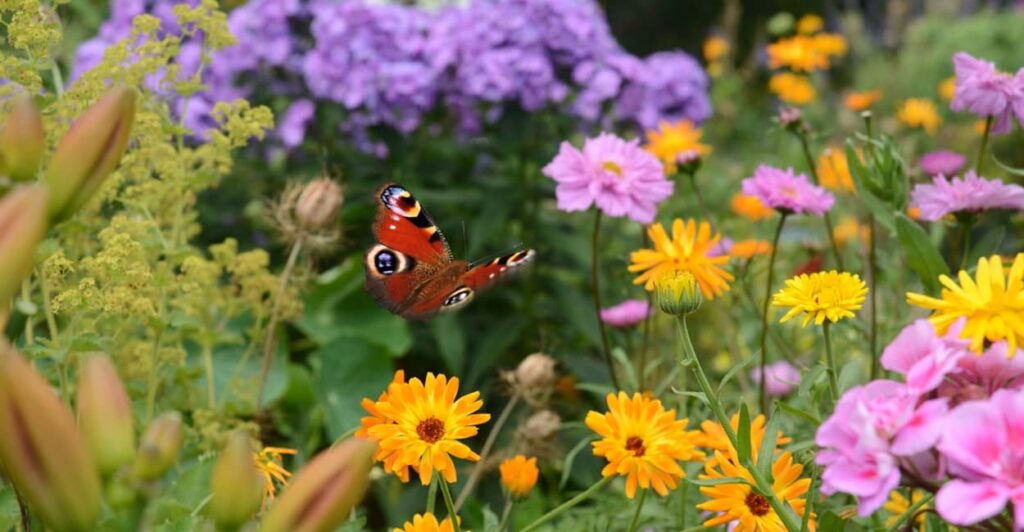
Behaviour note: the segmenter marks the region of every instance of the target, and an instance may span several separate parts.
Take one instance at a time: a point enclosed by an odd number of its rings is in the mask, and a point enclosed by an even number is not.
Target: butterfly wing
[[[462,277],[459,284],[474,292],[478,292],[488,287],[498,281],[504,276],[532,261],[536,254],[534,250],[527,249],[494,258],[479,264],[472,265]]]

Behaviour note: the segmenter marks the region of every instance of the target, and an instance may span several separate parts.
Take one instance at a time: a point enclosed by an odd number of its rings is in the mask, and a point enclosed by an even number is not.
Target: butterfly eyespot
[[[388,276],[410,269],[410,259],[404,255],[379,244],[368,250],[366,257],[366,265],[371,274],[378,276]]]
[[[457,308],[468,303],[472,298],[474,291],[467,287],[463,286],[452,292],[443,302],[443,307],[447,310]]]
[[[418,218],[422,210],[419,203],[410,192],[400,186],[394,185],[384,189],[381,193],[381,201],[393,212],[401,216],[408,218]]]

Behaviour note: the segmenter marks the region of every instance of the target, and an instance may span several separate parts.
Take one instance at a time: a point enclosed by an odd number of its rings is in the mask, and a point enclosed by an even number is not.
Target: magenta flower
[[[558,208],[564,211],[582,211],[594,204],[604,213],[613,217],[625,216],[644,224],[653,222],[658,204],[670,196],[674,189],[674,183],[665,178],[661,162],[653,155],[640,148],[638,140],[626,141],[612,134],[603,133],[597,137],[586,139],[582,152],[567,142],[563,142],[556,157],[542,169],[543,173],[557,182],[556,195]]]
[[[647,318],[651,313],[651,309],[649,303],[644,300],[631,299],[600,311],[601,320],[605,323],[614,327],[628,327],[641,322]]]
[[[920,394],[929,392],[937,388],[948,374],[955,370],[961,358],[974,355],[967,352],[970,341],[959,339],[964,323],[963,319],[951,326],[946,335],[942,337],[936,335],[933,325],[926,319],[919,319],[903,329],[891,343],[884,349],[880,361],[885,369],[901,374],[905,377],[907,386],[913,391]]]
[[[918,184],[912,189],[910,206],[919,208],[921,219],[929,221],[936,221],[951,213],[964,212],[976,213],[992,209],[1001,209],[1024,210],[1024,187],[1013,184],[1005,184],[999,179],[986,179],[977,175],[974,171],[968,171],[963,178],[955,177],[951,180],[943,176],[935,176],[931,184]]]
[[[976,58],[964,52],[958,52],[953,57],[953,63],[956,76],[954,97],[950,104],[950,108],[955,111],[967,110],[982,118],[991,117],[995,119],[991,132],[995,134],[1006,134],[1012,129],[1011,118],[1015,112],[1019,121],[1024,122],[1024,106],[1021,102],[1024,98],[1024,84],[1020,81],[1022,77],[1020,70],[1014,78],[1010,74],[997,71],[994,63]]]
[[[768,379],[765,386],[765,390],[767,394],[778,397],[785,396],[792,392],[795,387],[799,386],[801,379],[801,373],[796,367],[785,361],[778,361],[765,367],[765,371]],[[751,378],[755,383],[760,384],[761,380],[761,367],[755,367],[751,372]]]
[[[756,196],[766,205],[786,214],[799,214],[808,213],[821,216],[831,208],[835,201],[833,196],[823,188],[811,184],[804,174],[794,174],[792,168],[783,170],[766,165],[759,165],[752,176],[742,181],[742,190],[744,194]]]
[[[971,355],[960,358],[954,371],[946,375],[938,389],[939,396],[949,398],[951,406],[967,401],[988,398],[1001,389],[1024,389],[1024,353],[1019,349],[1015,356],[1009,356],[1007,341],[1001,341],[993,344],[980,355]]]
[[[971,525],[997,515],[1011,501],[1014,506],[1015,531],[1024,529],[1024,415],[1024,392],[1002,390],[997,392],[988,401],[972,401],[960,405],[949,413],[938,449],[947,461],[950,472],[956,478],[943,485],[936,497],[936,509],[943,518],[956,525]]]
[[[941,175],[946,176],[955,175],[962,168],[967,159],[961,154],[948,150],[938,150],[927,153],[919,159],[919,166],[924,173],[930,176],[934,176]]]

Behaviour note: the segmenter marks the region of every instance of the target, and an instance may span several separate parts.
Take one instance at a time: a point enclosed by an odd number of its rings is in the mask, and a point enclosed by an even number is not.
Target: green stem
[[[697,183],[696,174],[692,172],[689,176],[699,208],[704,218],[709,224],[713,231],[715,224],[709,211],[700,189]]]
[[[870,352],[871,358],[870,375],[872,380],[876,379],[880,370],[879,359],[879,355],[877,345],[877,268],[877,248],[876,239],[878,234],[876,228],[876,223],[874,217],[869,215],[869,255],[868,259],[869,265],[870,285],[869,289],[870,305]]]
[[[43,307],[49,334],[52,345],[59,345],[59,333],[57,323],[51,305],[51,301],[49,289],[44,273],[40,270],[37,276],[39,280],[42,298]]]
[[[774,267],[781,235],[787,215],[783,213],[780,218],[774,235],[768,264],[767,279],[761,314],[760,359],[759,405],[762,413],[768,416],[768,409],[766,388],[767,342],[768,320],[768,312],[772,291]]]
[[[499,532],[504,531],[508,525],[512,510],[513,506],[513,501],[511,497],[506,493],[506,498],[501,518],[499,524],[498,528]]]
[[[825,347],[828,377],[831,397],[833,406],[838,401],[839,393],[838,376],[832,350],[830,330],[830,323],[826,320],[823,325],[823,332]]]
[[[265,335],[257,397],[257,408],[262,404],[266,381],[272,366],[276,337],[276,328],[278,323],[281,303],[291,277],[292,272],[302,249],[305,240],[300,235],[293,245],[281,274],[278,297],[275,298],[271,308],[270,316]]]
[[[959,270],[965,270],[970,256],[971,237],[971,233],[974,222],[974,216],[970,214],[965,214],[958,218],[960,226],[962,227],[962,244],[960,265]]]
[[[635,532],[638,524],[640,515],[646,498],[647,493],[650,489],[643,489],[643,487],[640,491],[641,493],[636,505],[636,509],[633,516],[628,529],[628,532]]]
[[[598,323],[604,357],[611,379],[613,385],[616,390],[621,390],[617,377],[613,360],[611,354],[607,333],[605,325],[600,315],[602,307],[600,293],[598,252],[599,247],[600,224],[602,216],[602,211],[596,208],[592,237],[592,263],[591,276],[595,314]]]
[[[435,510],[436,506],[436,498],[438,477],[434,476],[429,483],[425,511],[433,514]]]
[[[841,254],[835,236],[829,212],[825,212],[823,217],[828,237],[836,263],[839,270],[845,270]],[[800,141],[801,146],[809,168],[809,172],[815,185],[820,185],[816,165],[805,133],[796,133]]]
[[[208,343],[204,343],[202,353],[206,375],[207,384],[208,406],[211,410],[216,410],[215,388],[214,373],[214,368],[212,356],[212,346]]]
[[[25,330],[24,334],[26,347],[34,344],[34,315],[29,315],[25,317]],[[21,298],[27,302],[31,302],[31,288],[30,281],[27,277],[22,283]]]
[[[988,116],[985,123],[984,129],[975,167],[975,172],[980,176],[982,175],[982,171],[985,153],[987,149],[991,128],[994,118],[993,116]]]
[[[588,489],[565,502],[553,509],[522,529],[520,532],[529,532],[536,529],[547,522],[594,495],[598,491],[611,481],[612,476],[602,478]]]
[[[155,411],[155,406],[157,393],[159,386],[158,370],[159,362],[159,353],[162,337],[163,328],[162,327],[157,330],[154,340],[151,354],[150,367],[148,378],[146,409],[146,421],[147,425],[152,421]]]
[[[63,76],[60,70],[60,68],[56,61],[54,61],[51,66],[51,74],[53,79],[54,87],[58,100],[62,97],[65,89],[64,88]]]
[[[801,525],[800,532],[807,532],[809,529],[809,519],[812,514],[817,493],[816,491],[820,473],[819,469],[815,467],[812,476],[810,485],[805,495],[806,499],[804,513],[801,520]]]
[[[454,532],[461,532],[459,520],[454,508],[454,505],[447,482],[442,479],[439,483],[450,521],[451,521]]]
[[[496,422],[492,428],[482,448],[477,461],[466,483],[460,493],[455,503],[455,511],[458,512],[476,486],[484,471],[484,465],[487,461],[491,450],[502,428],[509,418],[520,398],[518,393],[512,396],[500,414]]]

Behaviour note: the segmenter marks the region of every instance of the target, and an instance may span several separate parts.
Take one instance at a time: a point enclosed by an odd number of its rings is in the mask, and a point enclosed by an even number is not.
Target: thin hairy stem
[[[772,293],[774,266],[780,239],[787,215],[781,214],[773,239],[769,260],[766,285],[761,312],[760,359],[760,365],[759,403],[762,414],[768,415],[768,409],[766,387],[767,346],[768,314],[769,305]]]
[[[612,358],[605,324],[601,317],[601,312],[602,306],[600,294],[599,269],[598,253],[599,249],[600,227],[602,216],[602,211],[596,208],[592,237],[592,252],[591,256],[592,260],[591,276],[595,316],[598,324],[603,353],[605,362],[615,389],[620,389],[615,368],[614,362]]]
[[[505,406],[491,430],[481,450],[479,459],[476,463],[466,483],[455,502],[455,511],[458,512],[471,494],[475,488],[483,474],[485,465],[495,442],[503,427],[506,423],[518,402],[520,398],[519,394],[514,394]]]

